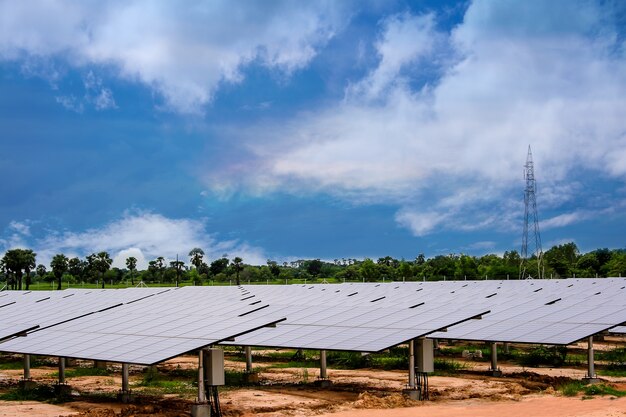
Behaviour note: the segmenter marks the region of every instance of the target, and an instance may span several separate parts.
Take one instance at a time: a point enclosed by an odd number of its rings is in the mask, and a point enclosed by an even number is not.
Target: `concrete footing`
[[[490,370],[492,376],[497,377],[501,377],[503,374],[503,372],[499,369],[495,370]]]
[[[18,383],[19,388],[22,390],[27,391],[35,389],[38,385],[37,382],[31,379],[21,379]]]
[[[314,383],[314,385],[323,388],[327,388],[331,386],[332,386],[332,381],[329,379],[324,379],[318,378]]]
[[[193,404],[191,410],[191,416],[194,417],[211,417],[211,409],[209,404]]]
[[[244,372],[243,376],[243,380],[245,384],[255,384],[259,383],[260,379],[260,377],[258,372]]]
[[[402,394],[407,397],[411,399],[416,401],[420,401],[422,400],[421,396],[421,392],[419,390],[412,388],[408,388],[410,389],[403,389]]]
[[[127,392],[122,391],[118,392],[117,397],[118,401],[126,404],[133,403],[135,400],[135,396],[132,392],[128,391]]]
[[[582,382],[586,384],[591,385],[597,384],[602,382],[602,380],[596,377],[584,377],[582,380]]]
[[[55,384],[54,387],[54,391],[56,396],[59,397],[67,397],[71,396],[72,390],[71,386],[67,384]]]

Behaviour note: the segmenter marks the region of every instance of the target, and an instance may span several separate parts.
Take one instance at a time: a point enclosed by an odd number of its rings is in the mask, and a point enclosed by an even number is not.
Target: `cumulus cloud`
[[[257,124],[236,134],[247,146],[247,161],[207,172],[204,180],[216,191],[243,189],[256,194],[278,190],[299,193],[303,190],[328,193],[352,201],[374,202],[385,201],[400,205],[396,221],[421,236],[443,226],[466,230],[513,220],[506,214],[512,199],[521,202],[522,170],[528,145],[532,145],[540,180],[551,193],[545,203],[554,205],[567,201],[575,190],[570,173],[584,161],[585,168],[622,180],[626,171],[626,133],[626,58],[616,25],[609,18],[616,3],[476,0],[469,5],[462,23],[448,33],[437,30],[436,16],[402,14],[384,19],[380,25],[380,34],[374,46],[379,58],[378,65],[362,79],[347,86],[344,99],[328,107],[304,113],[287,122]],[[434,69],[437,75],[419,83],[423,69]],[[466,221],[457,221],[458,214],[469,217]]]
[[[177,111],[197,113],[210,101],[222,82],[236,83],[243,79],[242,67],[254,62],[288,74],[307,65],[317,52],[317,48],[324,45],[344,23],[347,16],[336,2],[293,2],[289,1],[257,2],[202,1],[186,2],[184,6],[176,3],[143,0],[96,2],[75,2],[63,1],[5,2],[0,3],[0,59],[22,59],[26,57],[53,57],[63,59],[76,66],[96,65],[113,67],[121,77],[140,82],[157,91],[164,99],[167,106]]]
[[[227,252],[230,256],[240,256],[248,264],[263,264],[267,258],[262,249],[234,240],[220,240],[208,233],[204,221],[184,218],[174,219],[150,212],[128,212],[118,219],[98,228],[89,229],[81,232],[51,232],[45,237],[29,241],[23,238],[20,242],[22,247],[32,247],[38,255],[38,263],[47,264],[56,253],[63,253],[69,256],[85,256],[95,252],[108,251],[114,261],[113,266],[124,268],[126,257],[131,256],[138,258],[138,268],[146,268],[148,261],[160,256],[170,260],[175,259],[177,254],[181,260],[188,261],[187,254],[195,246],[203,249],[208,259],[214,259]]]

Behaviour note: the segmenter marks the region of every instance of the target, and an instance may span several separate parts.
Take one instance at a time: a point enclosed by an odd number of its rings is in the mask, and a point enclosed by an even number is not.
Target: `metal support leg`
[[[597,378],[595,371],[594,359],[593,336],[588,336],[588,372],[584,379],[590,382],[594,382]]]
[[[203,404],[207,402],[205,389],[204,378],[204,350],[200,349],[198,355],[199,359],[198,370],[198,394],[197,401],[199,404]]]
[[[416,341],[412,340],[409,343],[409,381],[408,385],[409,389],[415,389],[415,342]]]
[[[26,354],[24,354],[23,359],[23,380],[27,380],[31,379],[30,368],[30,355]]]
[[[65,358],[63,357],[59,357],[58,360],[58,383],[60,384],[64,384],[65,382]]]
[[[128,363],[123,363],[122,366],[122,390],[125,394],[126,393],[130,391],[129,386],[129,367]]]
[[[29,390],[33,389],[38,385],[31,379],[30,366],[30,355],[26,354],[23,357],[23,379],[19,381],[19,385],[21,389],[25,390]]]
[[[320,379],[328,379],[327,374],[327,367],[326,350],[320,350]]]
[[[66,398],[71,396],[71,387],[66,384],[65,378],[66,358],[62,357],[58,357],[58,383],[54,385],[54,390],[57,398]]]
[[[211,407],[207,400],[204,381],[204,350],[200,349],[198,356],[199,361],[198,368],[198,395],[197,399],[196,404],[192,405],[191,414],[192,417],[211,417]]]
[[[246,363],[246,372],[251,373],[252,371],[252,353],[250,345],[245,347]]]
[[[491,346],[491,368],[490,370],[493,376],[501,376],[502,374],[500,370],[498,369],[497,360],[497,343],[492,341]]]
[[[504,352],[505,354],[509,354],[510,352],[510,347],[508,342],[505,342],[504,345]]]

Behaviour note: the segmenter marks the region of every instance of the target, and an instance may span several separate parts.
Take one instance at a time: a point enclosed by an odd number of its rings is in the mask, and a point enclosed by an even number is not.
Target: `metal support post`
[[[584,379],[588,382],[592,383],[597,381],[597,376],[595,372],[594,357],[593,336],[588,336],[588,370],[587,374]]]
[[[250,345],[245,347],[246,365],[246,372],[251,373],[252,371],[252,353]]]
[[[58,360],[58,383],[60,384],[64,384],[65,382],[65,358],[63,357],[59,357]]]
[[[23,380],[27,380],[31,379],[30,368],[30,355],[26,354],[24,354],[23,359]]]
[[[198,392],[197,403],[201,404],[205,404],[207,402],[205,389],[204,378],[204,350],[200,348],[198,356],[199,357],[198,368]]]
[[[130,391],[129,386],[129,367],[128,363],[123,363],[122,366],[122,391],[123,393],[127,393]]]
[[[504,352],[505,354],[509,354],[510,352],[510,344],[507,342],[505,342],[504,345]]]
[[[320,350],[320,379],[328,379],[327,374],[327,365],[326,354],[326,350]]]
[[[411,390],[415,389],[415,341],[410,339],[409,344],[409,381],[408,386]]]
[[[19,381],[19,385],[21,389],[26,390],[30,390],[35,388],[37,384],[31,379],[30,368],[30,355],[24,353],[23,360],[23,379]]]
[[[491,345],[491,366],[490,370],[493,376],[501,376],[502,372],[498,369],[497,360],[497,342],[492,342]]]

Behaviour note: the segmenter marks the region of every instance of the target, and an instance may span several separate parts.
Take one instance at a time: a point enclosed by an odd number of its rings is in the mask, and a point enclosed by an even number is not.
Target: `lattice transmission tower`
[[[522,241],[520,271],[520,279],[533,278],[529,269],[531,263],[529,257],[534,255],[537,263],[536,278],[543,278],[543,273],[544,269],[543,262],[543,256],[539,226],[536,197],[536,183],[534,173],[534,167],[530,145],[529,144],[526,163],[524,167],[524,177],[525,181],[524,202],[525,206],[524,217],[524,223]],[[531,229],[534,237],[529,240],[529,229]],[[533,250],[529,252],[529,243],[534,246]],[[533,268],[532,274],[536,273],[534,268]]]

